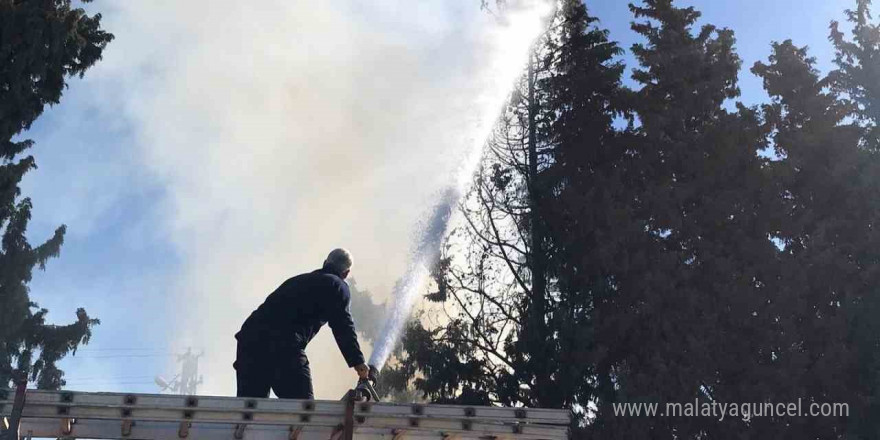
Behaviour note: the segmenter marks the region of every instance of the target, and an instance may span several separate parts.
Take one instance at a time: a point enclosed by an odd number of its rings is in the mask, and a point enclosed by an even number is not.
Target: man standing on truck
[[[309,363],[304,349],[325,323],[329,323],[338,346],[349,367],[354,368],[361,379],[366,379],[371,375],[357,340],[354,323],[349,309],[350,292],[345,280],[351,270],[352,260],[350,253],[344,249],[335,249],[327,257],[321,269],[294,277],[289,279],[268,296],[264,303],[249,316],[235,336],[237,340],[236,360],[233,365],[236,371],[238,397],[267,398],[271,387],[278,398],[305,399],[314,399]]]

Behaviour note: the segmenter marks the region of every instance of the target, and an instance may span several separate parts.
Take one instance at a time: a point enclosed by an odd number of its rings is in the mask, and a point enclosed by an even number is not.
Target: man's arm
[[[340,283],[338,296],[331,306],[328,322],[331,328],[337,344],[345,359],[349,367],[358,367],[365,366],[365,360],[360,348],[357,338],[354,322],[350,312],[350,293],[348,287],[345,283]]]

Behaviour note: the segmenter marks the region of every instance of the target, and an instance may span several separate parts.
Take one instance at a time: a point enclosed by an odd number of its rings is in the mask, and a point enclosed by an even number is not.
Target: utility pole
[[[194,395],[197,394],[197,388],[202,382],[202,378],[198,372],[198,360],[205,353],[201,352],[197,355],[192,353],[192,349],[188,348],[185,354],[178,356],[178,362],[182,363],[181,368],[180,381],[181,385],[180,394]]]
[[[160,377],[156,377],[156,382],[163,391],[169,391],[176,394],[191,395],[196,395],[198,387],[203,381],[203,377],[198,373],[199,358],[203,356],[204,352],[197,354],[193,353],[191,348],[187,348],[185,353],[177,355],[177,360],[181,365],[180,373],[176,374],[169,382]]]

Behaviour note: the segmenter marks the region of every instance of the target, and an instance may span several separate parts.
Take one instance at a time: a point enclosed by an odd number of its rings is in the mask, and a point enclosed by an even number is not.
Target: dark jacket
[[[264,303],[249,316],[235,336],[240,343],[251,344],[271,343],[275,346],[289,346],[291,350],[304,349],[325,323],[329,323],[337,343],[349,367],[353,367],[364,363],[364,358],[358,343],[353,320],[349,310],[350,292],[347,284],[339,276],[322,269],[309,273],[300,275],[289,279],[268,296]]]

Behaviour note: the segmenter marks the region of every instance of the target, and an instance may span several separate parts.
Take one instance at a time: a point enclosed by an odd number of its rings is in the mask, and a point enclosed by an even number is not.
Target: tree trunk
[[[548,361],[541,354],[545,350],[546,334],[546,260],[544,249],[544,235],[539,211],[541,192],[538,173],[537,129],[536,124],[538,108],[536,100],[536,80],[534,52],[530,57],[528,65],[528,179],[529,217],[531,240],[531,250],[529,257],[529,269],[531,273],[531,283],[529,319],[531,329],[527,336],[530,341],[530,354],[533,360],[536,390],[534,394],[537,398],[539,405],[546,405],[551,385]]]

